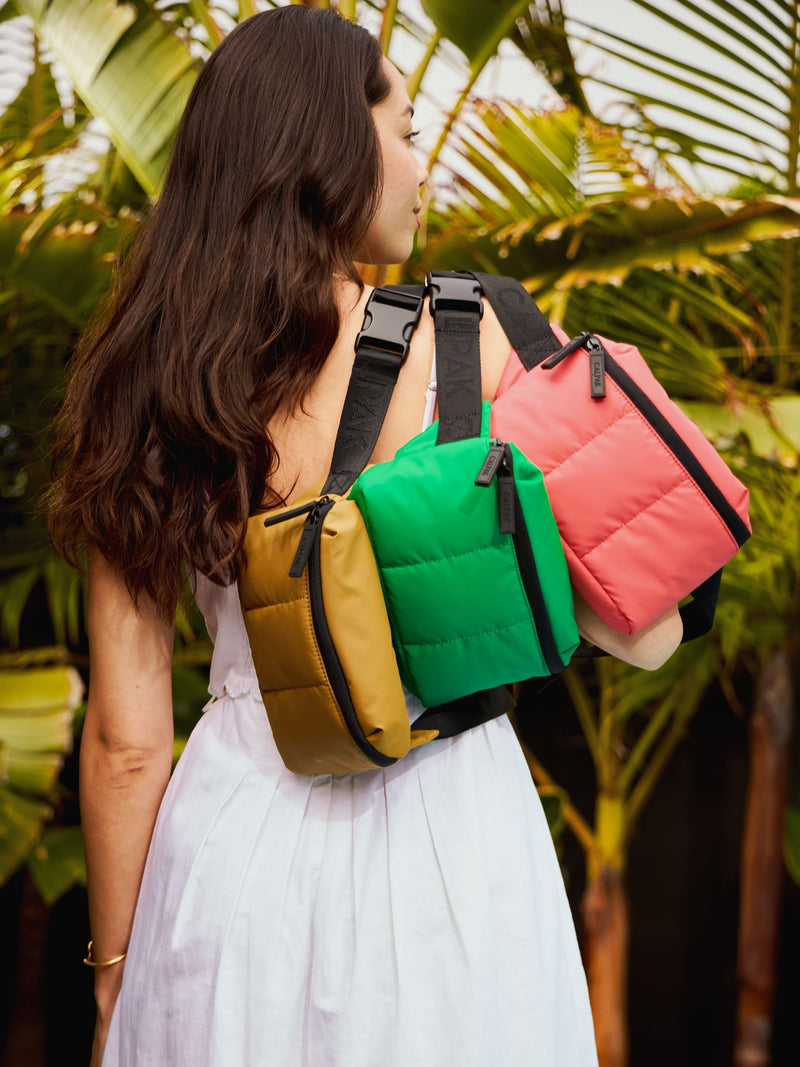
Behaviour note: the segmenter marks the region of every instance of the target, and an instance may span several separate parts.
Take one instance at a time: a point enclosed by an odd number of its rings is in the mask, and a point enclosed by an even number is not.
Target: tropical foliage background
[[[739,1062],[768,1062],[785,871],[800,883],[800,781],[790,775],[800,560],[800,199],[797,186],[800,127],[800,4],[795,0],[619,0],[601,5],[579,0],[331,0],[330,5],[377,31],[428,121],[426,152],[431,176],[425,225],[413,260],[389,274],[420,280],[427,269],[471,267],[515,275],[571,334],[591,328],[637,344],[666,388],[702,426],[750,488],[754,536],[726,571],[714,634],[684,648],[661,670],[648,675],[611,661],[572,666],[563,681],[594,773],[594,804],[581,807],[542,759],[520,715],[520,732],[557,841],[577,840],[586,856],[582,938],[602,1065],[628,1064],[627,961],[630,916],[641,904],[626,893],[626,871],[637,824],[707,693],[714,687],[749,724],[751,760],[743,833],[736,1028],[727,1038]],[[0,870],[0,882],[23,878],[50,905],[84,878],[72,785],[61,771],[80,729],[81,678],[86,670],[82,578],[53,557],[35,503],[47,477],[48,436],[71,348],[109,282],[117,248],[135,232],[157,190],[183,104],[203,61],[236,22],[274,4],[252,0],[131,0],[8,0],[0,9],[0,53],[19,90],[0,117]],[[201,620],[189,610],[179,619],[174,686],[179,739],[186,737],[206,696],[201,670],[211,653]],[[515,92],[497,93],[503,71],[513,65]],[[12,1028],[3,1064],[17,1061]]]

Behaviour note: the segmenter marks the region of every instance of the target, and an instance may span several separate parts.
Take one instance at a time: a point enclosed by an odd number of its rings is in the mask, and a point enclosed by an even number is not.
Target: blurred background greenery
[[[330,0],[379,34],[426,122],[425,151],[431,178],[418,249],[404,268],[364,272],[367,281],[422,280],[427,269],[478,269],[515,275],[570,335],[589,328],[638,345],[661,382],[702,427],[750,489],[754,536],[726,569],[715,630],[650,675],[611,661],[575,665],[545,695],[522,690],[517,726],[558,846],[581,933],[602,1064],[797,1063],[800,1037],[782,1008],[799,990],[800,787],[793,758],[800,543],[800,198],[797,191],[800,118],[800,5],[797,0],[666,2],[558,0]],[[183,104],[204,60],[236,22],[275,4],[251,1],[8,0],[0,9],[0,61],[17,89],[0,118],[0,879],[0,924],[14,950],[4,954],[0,1018],[1,1066],[83,1061],[92,1016],[88,981],[79,964],[87,935],[74,753],[87,674],[83,578],[53,556],[36,502],[47,479],[50,436],[74,342],[108,286],[118,247],[133,236],[158,188]],[[707,856],[724,837],[733,878],[716,883],[699,856],[687,875],[692,900],[709,891],[729,923],[704,1003],[694,1004],[659,987],[671,938],[650,954],[640,951],[650,921],[669,928],[670,901],[639,870],[637,856],[675,857],[707,813]],[[211,645],[194,608],[180,613],[175,652],[176,758],[204,703]],[[676,768],[699,758],[699,781],[683,808]],[[730,789],[711,789],[721,765],[730,769]],[[689,958],[704,958],[694,939]],[[650,989],[650,1009],[636,992]]]

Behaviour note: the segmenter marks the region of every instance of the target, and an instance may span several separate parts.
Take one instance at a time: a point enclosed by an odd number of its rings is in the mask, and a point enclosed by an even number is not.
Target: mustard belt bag
[[[289,769],[301,774],[340,773],[388,766],[407,753],[410,747],[438,736],[436,730],[411,730],[377,570],[364,524],[355,503],[334,493],[311,497],[266,519],[256,515],[249,520],[246,542],[247,567],[240,581],[240,600],[262,694],[278,750]]]

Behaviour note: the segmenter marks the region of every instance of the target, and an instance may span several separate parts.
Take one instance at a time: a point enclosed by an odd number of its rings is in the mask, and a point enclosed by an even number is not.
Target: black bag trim
[[[308,581],[312,620],[316,639],[333,694],[339,706],[352,739],[364,755],[379,767],[386,767],[395,763],[396,759],[385,755],[369,743],[358,720],[342,666],[328,627],[322,591],[320,556],[320,536],[324,518],[333,506],[335,501],[331,501],[320,508],[320,519],[315,525],[315,537],[308,563]]]
[[[517,705],[509,687],[501,685],[488,690],[483,690],[448,703],[431,707],[412,723],[412,728],[434,729],[439,731],[438,740],[451,737],[508,713]]]
[[[551,621],[548,613],[539,578],[533,548],[524,517],[516,484],[512,481],[514,496],[514,506],[516,531],[512,534],[516,556],[526,596],[530,604],[543,657],[551,675],[559,675],[566,666],[555,642]]]
[[[749,538],[750,531],[689,447],[649,397],[607,351],[602,343],[598,342],[604,354],[606,372],[639,410],[645,419],[685,469],[725,524],[740,549]]]

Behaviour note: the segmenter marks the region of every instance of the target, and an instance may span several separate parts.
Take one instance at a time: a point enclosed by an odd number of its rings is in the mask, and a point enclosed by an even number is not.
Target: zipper
[[[557,647],[539,578],[532,546],[515,482],[513,468],[513,454],[508,444],[497,440],[492,444],[475,482],[477,486],[488,487],[496,475],[498,480],[498,500],[500,531],[511,535],[524,591],[530,607],[541,650],[548,670],[551,675],[561,674],[565,665]]]
[[[308,565],[308,580],[312,622],[317,643],[334,697],[338,704],[349,732],[358,747],[376,766],[385,767],[395,763],[397,759],[385,755],[369,743],[358,720],[341,663],[328,627],[323,600],[320,549],[321,533],[324,519],[336,501],[329,497],[323,497],[305,506],[295,509],[294,514],[309,512],[290,571],[291,576],[300,578]]]
[[[498,501],[500,532],[504,534],[513,534],[515,530],[513,463],[509,446],[504,442],[497,440],[492,443],[486,458],[475,480],[475,485],[481,487],[489,487],[494,479],[498,477]]]
[[[321,505],[328,502],[331,498],[326,495],[308,503],[274,515],[268,515],[263,521],[263,526],[268,527],[280,523],[301,514],[309,512]]]
[[[589,332],[583,332],[570,341],[554,353],[540,365],[545,369],[552,369],[569,356],[579,349],[585,346],[585,342],[593,335]]]
[[[301,578],[316,543],[318,544],[323,519],[335,502],[326,496],[313,502],[308,511],[308,517],[303,527],[299,544],[289,571],[289,577]],[[302,510],[296,513],[302,514]]]
[[[589,355],[589,373],[590,395],[591,399],[603,399],[605,395],[605,360],[607,353],[596,337],[588,332],[583,332],[570,341],[541,364],[544,369],[549,370],[555,367],[566,358],[579,349],[584,348]]]
[[[598,376],[598,390],[602,381],[602,396],[605,396],[605,375],[609,376],[636,407],[646,421],[684,468],[725,524],[739,549],[748,540],[751,532],[689,447],[655,404],[623,368],[610,354],[602,343],[595,335],[583,333],[540,365],[549,370],[581,346],[587,349],[590,359],[591,389],[595,390],[595,372]],[[596,398],[602,398],[598,391]]]

